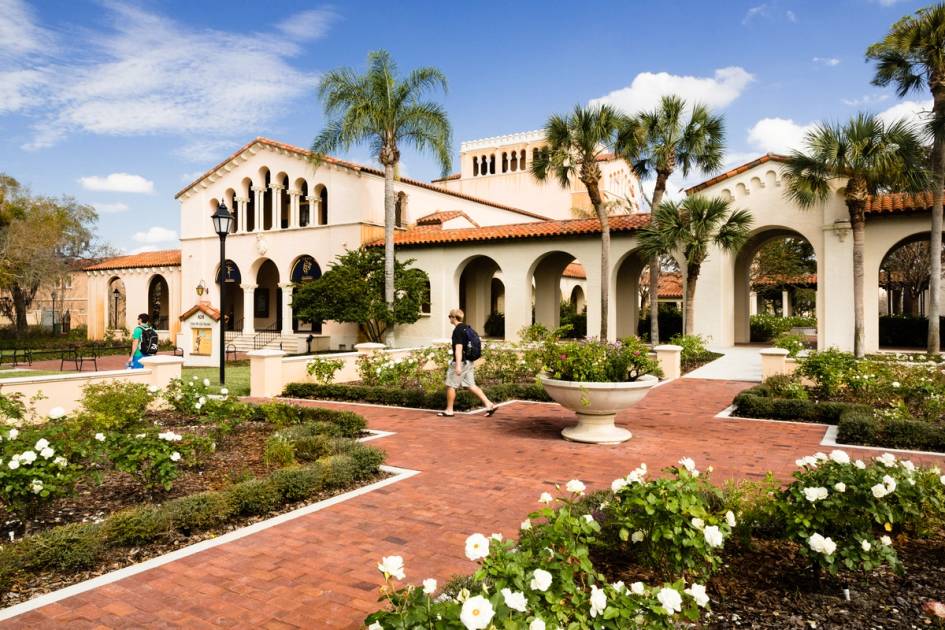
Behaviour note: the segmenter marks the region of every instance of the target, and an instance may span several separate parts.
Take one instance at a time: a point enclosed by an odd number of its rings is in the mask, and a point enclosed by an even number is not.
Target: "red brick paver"
[[[617,418],[635,434],[630,442],[614,446],[572,444],[561,439],[558,431],[573,420],[573,415],[555,405],[518,403],[503,407],[493,418],[465,415],[446,421],[426,412],[369,407],[351,407],[368,418],[371,427],[398,433],[372,443],[387,450],[389,464],[423,471],[419,475],[333,507],[64,600],[8,621],[4,628],[63,627],[76,628],[179,627],[354,628],[379,605],[376,600],[380,577],[375,568],[382,555],[404,555],[408,580],[416,583],[431,576],[442,583],[455,573],[468,573],[475,567],[463,557],[464,540],[470,532],[517,534],[518,526],[543,491],[572,478],[582,479],[592,489],[609,487],[609,482],[645,461],[652,470],[673,464],[682,456],[694,457],[700,469],[713,465],[713,479],[760,478],[769,470],[787,478],[797,457],[821,450],[822,426],[720,420],[714,418],[747,383],[685,379],[654,389],[641,403]]]

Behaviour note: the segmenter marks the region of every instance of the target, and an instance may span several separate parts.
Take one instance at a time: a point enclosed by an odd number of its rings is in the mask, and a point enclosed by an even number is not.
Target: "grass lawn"
[[[250,368],[248,360],[230,362],[226,363],[226,386],[231,394],[239,396],[248,396],[250,392]],[[182,367],[182,376],[183,380],[189,380],[196,376],[200,379],[209,379],[211,384],[211,390],[215,392],[219,390],[219,367]]]
[[[0,370],[0,379],[4,379],[28,377],[63,374],[63,372],[56,370],[52,371],[34,370]]]

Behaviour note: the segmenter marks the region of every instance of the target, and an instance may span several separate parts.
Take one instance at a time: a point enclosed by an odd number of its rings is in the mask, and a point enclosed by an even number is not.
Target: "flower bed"
[[[838,438],[842,443],[945,452],[945,375],[938,364],[930,363],[915,364],[894,360],[855,359],[852,355],[832,349],[813,353],[799,362],[797,371],[794,375],[770,377],[761,385],[740,393],[734,400],[736,416],[833,424],[838,425]]]
[[[409,565],[401,556],[383,557],[377,567],[384,579],[380,592],[387,605],[364,620],[370,630],[422,627],[480,628],[675,628],[690,621],[725,627],[748,621],[752,627],[777,628],[797,626],[790,615],[792,604],[781,601],[759,609],[758,584],[770,584],[794,599],[832,600],[827,619],[836,623],[842,586],[852,587],[863,616],[843,615],[845,627],[865,627],[890,616],[890,600],[899,608],[896,621],[921,618],[927,596],[940,596],[945,580],[933,557],[917,566],[935,570],[875,599],[862,597],[873,581],[891,582],[891,570],[915,567],[917,563],[902,564],[898,550],[943,549],[942,520],[945,516],[945,477],[938,469],[922,469],[887,454],[868,462],[851,460],[844,451],[801,458],[791,483],[781,489],[775,481],[718,488],[710,484],[691,459],[684,458],[662,478],[650,479],[645,465],[613,481],[610,491],[585,497],[585,485],[572,479],[557,498],[546,492],[537,499],[542,506],[522,522],[517,541],[475,533],[466,539],[465,556],[480,565],[474,576],[453,579],[442,588],[433,578],[416,585],[405,583]],[[770,615],[774,607],[788,610],[785,618]],[[758,561],[778,552],[776,562]],[[759,594],[768,603],[778,593]],[[799,584],[809,590],[798,597]],[[871,617],[874,606],[883,616]],[[812,606],[798,606],[806,615]]]
[[[55,412],[44,425],[27,426],[29,410],[18,401],[0,398],[0,413],[8,426],[0,431],[0,485],[3,489],[2,514],[12,543],[0,548],[0,602],[6,606],[78,580],[178,548],[238,526],[376,480],[384,453],[354,440],[364,431],[365,419],[353,413],[276,404],[252,406],[228,397],[209,398],[205,381],[174,382],[164,393],[142,385],[111,385],[87,387],[81,410],[69,416]],[[155,409],[160,398],[164,408]]]
[[[292,398],[357,402],[427,409],[443,409],[446,403],[446,395],[443,387],[436,391],[430,391],[419,389],[404,389],[388,386],[369,386],[357,384],[338,384],[292,383],[286,386],[283,395]],[[550,400],[542,387],[533,383],[523,384],[500,384],[482,387],[489,399],[496,403],[510,400],[529,400],[546,402]],[[457,411],[465,411],[479,407],[481,403],[476,397],[466,390],[459,390],[453,407]]]

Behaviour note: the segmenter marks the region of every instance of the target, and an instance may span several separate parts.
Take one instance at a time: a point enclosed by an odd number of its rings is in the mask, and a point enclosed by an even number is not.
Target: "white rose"
[[[528,630],[546,630],[546,624],[542,619],[536,618],[528,625]]]
[[[634,543],[638,543],[644,541],[644,533],[638,529],[637,531],[633,532],[631,536],[631,541]]]
[[[901,384],[897,381],[893,381],[891,384],[893,388],[900,388]]]
[[[645,592],[645,585],[641,582],[637,581],[630,585],[630,591],[634,594],[639,595],[643,595]]]
[[[531,524],[530,519],[527,518],[521,523],[520,528],[522,530],[530,530],[531,528]]]
[[[704,522],[703,519],[699,518],[693,518],[691,521],[692,526],[697,529],[701,530],[704,526]]]
[[[474,561],[487,557],[489,553],[489,539],[479,533],[475,533],[466,538],[465,549],[465,553],[467,558]]]
[[[696,468],[693,458],[685,457],[679,460],[678,464],[682,465],[692,476],[697,477],[699,476],[699,472]]]
[[[905,469],[910,472],[914,472],[916,468],[914,464],[911,460],[901,460],[900,465]]]
[[[12,458],[11,459],[7,465],[10,470],[15,470],[19,468],[20,466],[18,459]]]
[[[862,540],[864,541],[861,541],[861,547],[863,551],[868,552],[870,551],[872,547],[871,543],[866,540]]]
[[[463,604],[460,615],[460,620],[467,630],[481,630],[488,627],[494,615],[494,610],[489,600],[478,595],[473,597],[468,598]]]
[[[95,440],[102,442],[105,441],[106,437],[103,433],[99,432],[94,435]]]
[[[883,483],[886,487],[889,493],[895,491],[897,484],[896,480],[892,477],[886,474],[883,478]]]
[[[825,499],[828,495],[827,489],[822,487],[809,487],[803,489],[804,496],[809,502],[813,503],[819,500]]]
[[[493,540],[498,541],[502,541],[504,537],[501,533],[494,533],[489,537]]]
[[[224,387],[219,390],[220,395],[224,396],[228,396],[229,393],[228,388],[227,388]]]
[[[865,463],[862,460],[858,459],[854,462],[855,467],[859,469],[865,469],[866,467]]]
[[[19,436],[19,432],[18,429],[14,428],[8,432],[8,439],[11,440],[15,440]]]
[[[538,500],[541,503],[545,504],[549,504],[554,500],[551,494],[547,492],[543,492],[540,496]]]
[[[705,607],[709,601],[709,597],[707,596],[706,589],[704,585],[694,583],[692,586],[684,591],[694,599],[699,607]]]
[[[590,602],[591,606],[590,610],[590,614],[592,618],[602,615],[607,605],[607,600],[605,592],[597,587],[596,585],[592,585],[591,589]]]
[[[35,494],[39,494],[43,489],[44,485],[42,481],[37,479],[33,479],[31,483],[31,491]]]
[[[198,399],[198,403],[201,405],[205,405],[207,401],[206,397],[202,396]]]
[[[41,438],[35,443],[34,447],[36,451],[41,451],[49,446],[49,442],[45,438]]]
[[[535,569],[533,572],[533,577],[530,583],[530,589],[546,592],[552,583],[553,578],[550,573],[542,569]]]
[[[808,540],[808,544],[813,551],[829,556],[835,551],[836,547],[835,543],[828,537],[824,537],[818,533],[814,533]]]
[[[945,485],[945,475],[943,475],[939,477],[940,483],[943,485]]]
[[[875,459],[887,467],[892,467],[896,465],[897,461],[895,456],[887,452],[880,456]]]
[[[181,454],[179,452],[175,451],[170,455],[170,460],[174,462],[178,462],[181,458]]]
[[[592,522],[594,522],[594,518],[593,517],[591,514],[587,514],[583,516],[584,520],[589,523]]]
[[[872,494],[876,498],[882,498],[888,494],[887,488],[882,484],[875,484],[871,489]]]
[[[61,456],[57,456],[54,460],[54,464],[61,466],[65,466],[69,464],[68,463],[67,459]]]
[[[703,531],[704,537],[706,542],[709,546],[714,548],[721,547],[723,543],[723,536],[718,527],[713,525],[706,527]]]
[[[844,493],[846,489],[846,485],[842,482],[838,482],[833,486],[835,491],[839,493]]]
[[[657,598],[660,603],[669,616],[681,611],[682,602],[682,598],[679,592],[672,588],[664,587],[657,594]]]
[[[384,628],[379,622],[375,622],[368,626],[368,630],[384,630]]]
[[[53,420],[59,419],[66,415],[64,408],[58,406],[51,409],[48,413],[48,417]]]
[[[627,480],[623,478],[619,478],[612,481],[611,488],[612,492],[616,493],[628,485]]]
[[[208,378],[204,378],[203,380],[203,384],[205,387],[209,387],[210,385],[210,381]]]
[[[889,546],[893,543],[892,542],[891,538],[887,535],[883,535],[880,539],[881,543],[885,546]]]
[[[403,557],[395,555],[383,557],[381,563],[378,564],[378,570],[386,575],[389,575],[399,580],[403,580],[405,577]]]
[[[29,449],[20,455],[20,460],[24,461],[27,465],[32,463],[36,460],[37,456],[35,452]]]
[[[621,593],[625,591],[626,587],[623,581],[618,581],[610,585],[612,586],[612,587],[616,592]]]
[[[829,456],[831,460],[839,464],[849,464],[850,460],[849,456],[845,451],[839,450],[832,450]]]
[[[40,451],[40,456],[47,460],[51,458],[55,453],[54,449],[50,447],[46,447]]]
[[[579,480],[574,479],[569,481],[566,485],[566,490],[570,493],[583,495],[586,489],[585,484]]]
[[[521,612],[526,612],[526,599],[524,594],[520,592],[514,592],[507,588],[503,588],[501,591],[505,603],[508,608]]]
[[[437,580],[432,578],[424,579],[422,583],[423,588],[423,592],[428,595],[432,595],[436,591],[437,587]]]
[[[736,525],[736,521],[735,516],[732,511],[726,511],[725,517],[727,524],[733,529]]]

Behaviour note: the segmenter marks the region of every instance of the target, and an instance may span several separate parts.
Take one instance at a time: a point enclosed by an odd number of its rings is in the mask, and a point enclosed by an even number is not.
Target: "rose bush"
[[[660,374],[659,366],[655,359],[649,356],[649,347],[637,337],[628,337],[612,343],[595,339],[584,341],[552,341],[546,342],[544,354],[544,367],[549,376],[554,379],[579,382],[625,382],[634,381],[647,374]]]

